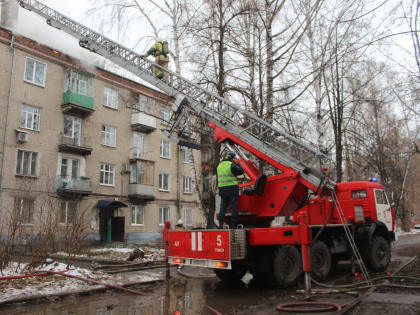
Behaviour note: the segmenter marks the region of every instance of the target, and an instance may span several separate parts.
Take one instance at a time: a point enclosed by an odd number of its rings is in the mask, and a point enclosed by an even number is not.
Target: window
[[[385,194],[385,191],[381,190],[375,190],[376,203],[379,204],[381,204],[388,205],[387,198]]]
[[[102,141],[101,143],[104,145],[115,147],[116,147],[116,129],[117,128],[105,125],[104,125],[103,124],[101,133]]]
[[[36,152],[25,151],[21,150],[17,150],[16,176],[17,175],[32,176],[37,176],[38,174],[38,153]]]
[[[64,128],[63,135],[66,137],[70,138],[73,145],[80,146],[81,144],[81,132],[82,122],[81,118],[73,116],[68,115],[64,115]]]
[[[165,158],[170,158],[170,142],[163,139],[161,139],[160,144],[160,157]]]
[[[20,117],[20,128],[22,128],[34,130],[40,130],[40,110],[41,109],[23,104],[22,104],[21,108]]]
[[[185,226],[192,226],[193,224],[192,209],[184,209],[184,222]]]
[[[192,154],[190,150],[190,149],[184,147],[183,149],[182,147],[183,162],[185,163],[189,163],[190,155],[191,154]]]
[[[70,224],[75,223],[77,217],[77,213],[78,203],[75,201],[62,201],[61,203],[60,216],[60,221],[58,221],[62,224]]]
[[[165,124],[169,122],[171,117],[171,113],[169,109],[165,108],[161,108],[160,113],[160,118],[162,119],[162,123]]]
[[[14,201],[17,218],[18,222],[24,224],[32,224],[33,222],[33,217],[34,199],[16,197]]]
[[[203,193],[209,193],[210,191],[210,176],[208,175],[204,175],[203,178]]]
[[[106,87],[104,89],[104,106],[110,107],[111,108],[118,109],[118,90],[112,88]]]
[[[65,92],[70,91],[79,94],[91,97],[93,94],[93,82],[92,77],[87,74],[79,72],[78,70],[72,69],[67,69],[65,75]]]
[[[140,184],[152,186],[154,185],[154,162],[148,161],[137,161],[135,162],[130,164],[130,184]]]
[[[155,100],[146,96],[142,95],[140,95],[139,104],[138,103],[135,107],[138,111],[147,113],[148,114],[153,114],[153,109],[155,106]]]
[[[352,199],[363,199],[367,197],[366,190],[359,190],[355,191],[352,191]]]
[[[132,210],[131,223],[133,225],[144,225],[144,208],[141,206],[132,206]]]
[[[78,178],[79,176],[79,167],[80,161],[76,159],[74,159],[62,158],[61,163],[61,177],[66,178]]]
[[[41,86],[45,86],[46,73],[47,65],[31,58],[27,57],[26,60],[25,67],[24,80]]]
[[[169,220],[169,207],[160,207],[159,210],[159,225],[162,226],[164,225],[164,222]]]
[[[115,165],[109,164],[101,164],[100,173],[100,184],[104,185],[113,186],[114,186],[115,178]]]
[[[145,154],[144,142],[145,136],[144,134],[136,132],[134,132],[133,135],[133,158],[143,158]]]
[[[71,90],[76,93],[86,95],[88,95],[88,83],[89,81],[88,77],[80,73],[74,72],[72,73],[71,84]]]
[[[170,175],[167,173],[160,173],[159,176],[159,190],[164,191],[169,191],[170,189],[169,183]]]
[[[192,178],[188,176],[184,176],[183,179],[183,189],[184,193],[192,193]]]

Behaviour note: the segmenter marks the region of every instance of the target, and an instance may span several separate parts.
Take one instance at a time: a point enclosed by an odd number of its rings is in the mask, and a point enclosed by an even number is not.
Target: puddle
[[[232,313],[236,309],[263,303],[269,299],[276,299],[280,296],[290,296],[286,290],[272,290],[252,286],[252,282],[246,284],[242,282],[230,283],[221,282],[215,278],[210,280],[194,279],[176,277],[167,282],[151,286],[133,286],[129,288],[145,292],[149,292],[160,295],[162,297],[150,296],[141,296],[110,290],[85,296],[75,295],[51,301],[41,301],[0,307],[0,315],[19,314],[45,315],[49,314],[73,315],[114,315],[118,314],[137,315],[173,315],[178,313],[184,315],[195,315],[199,314],[208,315],[215,314],[207,309],[207,305],[222,313]]]

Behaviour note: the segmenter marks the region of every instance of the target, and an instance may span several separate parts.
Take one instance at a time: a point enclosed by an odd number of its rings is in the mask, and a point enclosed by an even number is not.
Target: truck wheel
[[[246,269],[240,264],[238,264],[232,263],[232,269],[214,269],[214,271],[218,278],[223,281],[238,281],[242,279],[246,272]]]
[[[283,245],[277,247],[274,252],[273,263],[273,272],[275,281],[277,285],[283,288],[288,287],[294,285],[302,273],[302,261],[301,256],[298,250],[295,246],[289,245]]]
[[[327,279],[331,270],[332,262],[331,254],[329,249],[327,245],[322,241],[317,240],[315,243],[311,244],[311,248],[310,252],[311,256],[310,258],[311,262],[311,268],[312,270],[311,275],[314,279],[318,281],[322,281]]]
[[[367,265],[371,270],[376,271],[384,271],[388,267],[391,258],[391,254],[390,245],[386,239],[381,236],[375,236],[372,240],[370,248],[366,252],[365,256]]]

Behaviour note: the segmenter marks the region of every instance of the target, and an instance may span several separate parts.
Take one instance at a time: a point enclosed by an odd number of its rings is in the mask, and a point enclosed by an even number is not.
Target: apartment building
[[[60,225],[70,225],[82,214],[88,225],[88,239],[99,241],[124,241],[142,243],[160,241],[164,222],[168,220],[174,223],[180,218],[188,228],[203,226],[204,220],[199,209],[198,200],[193,187],[196,180],[190,162],[194,161],[198,182],[202,187],[201,174],[201,155],[199,151],[181,147],[169,141],[161,131],[169,117],[172,99],[160,92],[95,66],[86,66],[83,60],[76,60],[53,48],[44,46],[28,38],[12,34],[9,30],[0,28],[0,209],[3,220],[13,213],[17,213],[20,222],[29,234],[40,228],[39,213],[54,212]]]

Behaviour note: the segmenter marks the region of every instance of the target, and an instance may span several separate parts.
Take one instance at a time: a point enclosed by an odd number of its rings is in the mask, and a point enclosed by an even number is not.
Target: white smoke
[[[93,66],[99,63],[103,63],[103,58],[79,46],[78,40],[64,32],[48,25],[45,19],[34,13],[19,6],[17,0],[6,0],[7,6],[9,10],[17,10],[17,17],[8,20],[6,27],[10,29],[16,35],[24,36],[44,45],[77,59],[84,64],[88,63],[89,66]],[[74,0],[70,1],[50,0],[41,0],[40,2],[69,17],[76,21],[78,21],[86,8],[86,0]]]

